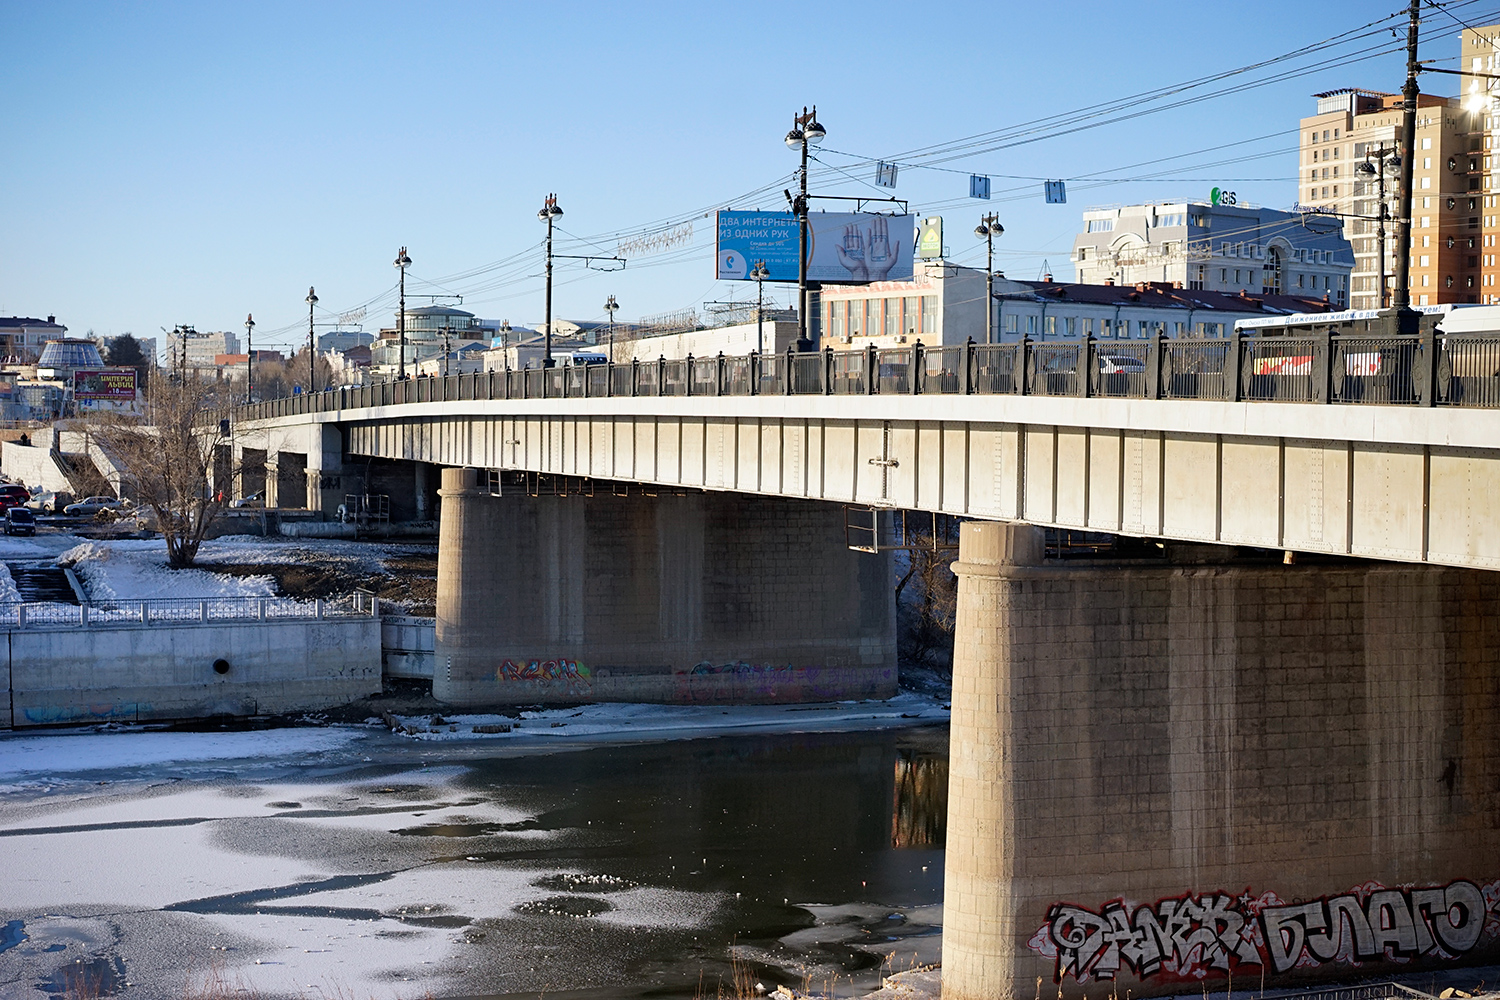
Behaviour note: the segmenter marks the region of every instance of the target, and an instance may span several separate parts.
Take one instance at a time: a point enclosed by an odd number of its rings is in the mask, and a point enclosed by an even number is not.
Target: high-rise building
[[[1299,199],[1305,206],[1346,216],[1355,259],[1350,300],[1352,308],[1380,308],[1390,305],[1394,286],[1402,95],[1345,88],[1317,95],[1317,114],[1301,120]],[[1473,117],[1459,99],[1420,94],[1418,101],[1412,213],[1410,287],[1411,305],[1479,302],[1480,195],[1471,188],[1470,161]],[[1385,220],[1380,219],[1382,193],[1387,207]]]
[[[1477,215],[1479,220],[1479,247],[1469,252],[1478,256],[1477,282],[1480,302],[1488,304],[1500,303],[1500,209],[1500,163],[1494,148],[1500,128],[1500,79],[1489,78],[1500,74],[1500,24],[1462,30],[1460,67],[1463,71],[1461,101],[1473,124],[1467,154],[1469,181],[1466,202],[1478,199]]]

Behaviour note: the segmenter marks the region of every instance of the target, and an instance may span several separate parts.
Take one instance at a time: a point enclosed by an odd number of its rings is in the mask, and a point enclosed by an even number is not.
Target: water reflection
[[[892,846],[899,848],[942,848],[945,843],[948,791],[948,758],[931,750],[904,748],[897,751],[894,776],[895,787],[891,839]]]

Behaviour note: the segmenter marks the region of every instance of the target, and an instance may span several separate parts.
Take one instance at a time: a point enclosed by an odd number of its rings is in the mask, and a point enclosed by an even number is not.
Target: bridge
[[[489,373],[341,389],[241,408],[231,445],[245,466],[264,460],[266,488],[322,509],[402,474],[411,491],[431,493],[427,468],[443,468],[435,694],[458,704],[596,699],[773,700],[884,696],[896,683],[891,553],[851,553],[846,511],[927,510],[961,517],[944,940],[945,998],[1032,997],[1041,978],[1088,997],[1181,992],[1211,979],[1276,985],[1500,958],[1500,603],[1500,352],[1495,334],[1447,335],[1430,316],[1415,336],[1386,335],[1372,323],[1213,340],[1015,344],[717,358]],[[1167,558],[1112,561],[1046,559],[1044,526],[1138,536],[1161,543]]]

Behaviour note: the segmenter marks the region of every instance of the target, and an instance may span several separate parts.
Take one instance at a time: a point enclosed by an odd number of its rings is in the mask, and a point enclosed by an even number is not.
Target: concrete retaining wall
[[[64,472],[58,465],[48,446],[54,438],[50,429],[33,432],[33,445],[25,446],[9,441],[0,443],[0,469],[4,474],[33,488],[38,487],[54,491],[71,491],[72,487]]]
[[[18,727],[108,721],[135,722],[314,711],[344,704],[381,690],[380,622],[373,618],[331,620],[202,625],[100,626],[0,631],[0,681],[8,677],[10,694],[0,721]],[[213,667],[219,658],[228,662],[228,671],[220,675]]]
[[[1091,566],[1042,564],[1038,528],[971,521],[962,526],[954,681],[943,966],[945,1000],[1030,999],[1040,977],[1074,997],[1143,996],[1239,986],[1281,988],[1310,980],[1347,979],[1500,958],[1500,726],[1500,573],[1372,563],[1316,566]]]

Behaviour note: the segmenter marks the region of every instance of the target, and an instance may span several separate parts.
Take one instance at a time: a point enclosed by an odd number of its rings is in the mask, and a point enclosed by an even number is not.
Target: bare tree
[[[113,415],[102,418],[95,432],[101,444],[124,467],[124,488],[141,506],[150,508],[167,546],[168,564],[173,568],[192,567],[207,530],[226,505],[223,492],[215,493],[212,480],[217,449],[225,440],[220,422],[228,418],[239,391],[228,385],[189,374],[180,378],[157,378],[151,387],[147,420]]]

